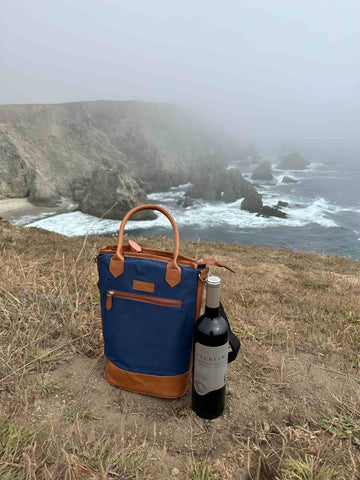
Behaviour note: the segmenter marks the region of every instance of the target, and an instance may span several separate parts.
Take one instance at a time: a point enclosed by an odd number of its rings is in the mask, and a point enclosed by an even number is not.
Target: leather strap
[[[155,210],[160,212],[168,218],[173,228],[174,236],[174,244],[173,259],[167,265],[165,280],[172,287],[176,286],[181,280],[181,270],[177,262],[179,253],[179,232],[176,224],[172,216],[163,208],[157,205],[149,204],[145,204],[134,208],[125,215],[120,225],[117,249],[115,254],[111,259],[109,269],[112,274],[115,278],[119,276],[123,273],[124,269],[123,240],[125,226],[130,217],[137,212],[144,210]]]
[[[239,338],[232,332],[230,324],[223,305],[220,301],[220,313],[223,318],[227,321],[229,328],[229,344],[231,348],[231,352],[228,353],[228,363],[230,363],[235,360],[237,356],[240,349],[241,345]]]
[[[218,261],[214,259],[207,259],[199,261],[199,264],[203,264],[212,265],[225,268],[233,273],[236,273],[232,268],[225,264]]]

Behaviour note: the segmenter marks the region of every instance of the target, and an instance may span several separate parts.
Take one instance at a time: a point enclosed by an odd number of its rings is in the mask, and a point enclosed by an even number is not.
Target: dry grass
[[[135,478],[152,478],[156,471],[151,464],[145,442],[135,435],[126,438],[124,434],[108,436],[97,432],[94,428],[87,430],[81,422],[77,418],[73,427],[65,429],[60,436],[54,425],[47,425],[48,429],[37,430],[34,426],[24,426],[21,422],[1,421],[0,448],[0,479],[37,479],[42,478],[50,480],[56,478],[62,479],[97,478],[101,479],[114,478],[130,479]]]
[[[189,394],[178,400],[170,401],[137,395],[114,388],[103,380],[102,338],[96,266],[93,259],[99,248],[116,240],[103,238],[71,239],[34,229],[15,228],[4,222],[0,225],[0,258],[2,269],[0,284],[0,385],[1,405],[0,444],[0,479],[74,479],[137,478],[210,480],[215,479],[298,479],[305,480],[358,479],[360,469],[360,413],[359,409],[360,337],[360,265],[358,261],[266,248],[253,248],[210,243],[183,243],[181,253],[201,258],[214,257],[233,266],[238,274],[212,269],[224,279],[223,299],[234,329],[242,339],[243,347],[238,360],[229,367],[229,392],[224,416],[214,421],[199,420],[191,411]],[[171,250],[171,241],[164,239],[136,239],[141,244]]]

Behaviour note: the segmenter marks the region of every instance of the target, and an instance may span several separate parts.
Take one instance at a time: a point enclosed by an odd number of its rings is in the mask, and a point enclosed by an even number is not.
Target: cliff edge
[[[107,216],[119,218],[130,208],[146,201],[146,193],[166,189],[174,185],[188,182],[209,167],[213,170],[221,170],[230,162],[241,159],[246,153],[236,141],[203,118],[177,105],[129,101],[97,101],[59,104],[15,105],[0,105],[0,198],[19,197],[28,197],[31,202],[38,205],[55,206],[63,197],[78,201],[81,211],[100,216],[117,201],[117,207]]]

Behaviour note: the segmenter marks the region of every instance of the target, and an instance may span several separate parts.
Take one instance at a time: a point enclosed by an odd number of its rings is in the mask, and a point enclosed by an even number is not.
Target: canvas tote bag
[[[112,384],[129,390],[167,398],[176,398],[183,395],[188,387],[192,358],[192,348],[194,321],[200,314],[204,283],[209,271],[205,263],[179,254],[179,232],[173,217],[163,208],[157,205],[146,204],[134,208],[127,213],[121,222],[117,245],[108,245],[101,249],[97,257],[105,356],[107,361],[104,377]],[[173,252],[140,247],[134,242],[123,245],[124,229],[129,218],[137,212],[148,209],[159,211],[168,218],[172,225],[174,237],[174,247]]]

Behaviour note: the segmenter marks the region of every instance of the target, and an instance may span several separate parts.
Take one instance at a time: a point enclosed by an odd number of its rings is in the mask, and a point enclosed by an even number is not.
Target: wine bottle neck
[[[220,308],[219,306],[214,308],[210,307],[206,305],[204,315],[209,318],[216,318],[220,316]]]
[[[220,281],[219,283],[215,285],[207,284],[206,295],[206,309],[215,309],[219,310],[220,302]],[[213,278],[217,278],[215,277],[210,277]]]

